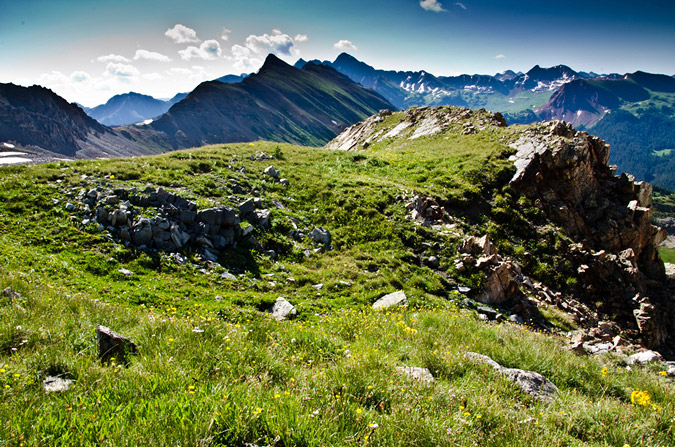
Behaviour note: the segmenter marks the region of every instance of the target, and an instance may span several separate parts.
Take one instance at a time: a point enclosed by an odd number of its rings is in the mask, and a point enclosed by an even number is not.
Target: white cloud
[[[341,51],[357,51],[358,49],[351,41],[347,40],[340,40],[333,45],[334,48]]]
[[[424,9],[428,11],[438,12],[442,12],[446,10],[442,8],[442,4],[437,0],[421,0],[419,4]]]
[[[192,74],[192,70],[185,68],[175,67],[168,70],[167,71],[168,74],[173,76],[178,75],[188,75]]]
[[[464,10],[467,10],[467,8],[464,4],[460,2],[457,2],[454,4]]]
[[[83,71],[74,71],[70,76],[70,80],[76,83],[82,83],[87,81],[92,78],[89,74]]]
[[[165,79],[165,77],[158,73],[148,73],[142,75],[142,78],[149,81],[157,81]]]
[[[221,35],[221,39],[225,41],[229,40],[229,33],[230,35],[232,31],[231,30],[224,27],[222,30]]]
[[[112,76],[121,77],[129,77],[138,76],[140,73],[138,69],[131,65],[124,64],[118,63],[109,63],[106,68],[105,74]]]
[[[133,59],[136,60],[141,60],[139,59],[161,62],[170,62],[171,60],[169,57],[160,53],[150,51],[142,49],[137,50]]]
[[[309,39],[306,34],[298,34],[294,37],[284,33],[279,29],[274,29],[271,34],[253,35],[249,35],[246,39],[244,45],[233,45],[231,49],[233,65],[237,70],[244,71],[250,71],[259,68],[268,53],[273,53],[281,56],[294,57],[298,57],[300,52],[295,44],[305,42]]]
[[[110,62],[127,63],[131,62],[131,60],[123,56],[115,54],[107,54],[109,55],[101,56],[95,59],[95,61],[102,62]]]
[[[196,43],[201,41],[197,36],[196,31],[192,29],[181,24],[177,24],[172,28],[168,29],[164,34],[171,39],[176,43],[180,44],[185,43]]]
[[[506,58],[506,56],[502,54],[497,54],[499,55],[495,56],[495,59],[502,59]]]
[[[294,39],[290,36],[275,28],[271,34],[255,35],[249,35],[246,40],[246,46],[256,53],[266,52],[268,51],[288,56],[292,55],[290,51],[294,44]]]
[[[170,76],[179,78],[182,80],[188,79],[193,82],[200,82],[212,79],[216,77],[215,75],[207,71],[205,67],[196,65],[194,65],[190,68],[185,68],[175,67],[168,70],[165,72]]]
[[[213,60],[221,56],[222,50],[219,42],[215,40],[205,40],[199,47],[191,46],[178,52],[183,60],[188,60],[195,58],[206,60]]]

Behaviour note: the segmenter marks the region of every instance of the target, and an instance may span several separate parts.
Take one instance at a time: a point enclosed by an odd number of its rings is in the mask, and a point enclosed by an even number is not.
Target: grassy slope
[[[426,138],[394,145],[379,144],[357,154],[264,143],[218,146],[130,160],[87,161],[1,169],[0,183],[0,287],[12,286],[22,294],[21,302],[0,301],[0,445],[241,445],[245,443],[288,445],[671,445],[674,440],[673,384],[652,368],[625,370],[613,357],[579,358],[566,351],[561,341],[522,326],[486,324],[452,304],[460,296],[449,290],[454,281],[471,282],[471,278],[443,277],[420,265],[406,248],[431,242],[443,265],[451,265],[461,230],[476,231],[460,220],[454,233],[438,234],[405,220],[404,202],[395,198],[405,192],[431,193],[465,209],[511,171],[505,159],[510,151],[498,142],[508,129],[474,135]],[[235,282],[220,278],[221,268],[202,269],[197,260],[183,267],[167,256],[153,256],[121,247],[94,229],[73,222],[65,211],[67,195],[100,183],[118,186],[162,185],[197,201],[200,207],[229,202],[229,177],[263,192],[264,203],[278,198],[287,208],[273,211],[272,230],[256,237],[282,254],[276,262],[244,246],[221,259],[230,271],[247,264]],[[487,368],[469,363],[465,351],[486,353],[507,366],[530,369],[548,376],[562,391],[551,404],[537,403]],[[141,351],[126,368],[97,362],[94,325],[107,325],[138,342]],[[330,229],[336,250],[306,259],[302,250],[313,248],[308,240],[295,242],[285,235],[291,228],[288,217],[297,217],[308,231],[318,225]],[[403,288],[411,299],[410,307],[384,313],[371,313],[369,304],[384,293]],[[277,323],[258,310],[284,295],[300,310],[300,320]],[[44,395],[39,385],[47,374],[61,374],[77,381],[67,393]],[[401,365],[430,367],[438,381],[424,386],[392,371]],[[292,184],[288,189],[265,180],[260,172],[272,162]],[[633,390],[649,390],[656,408],[630,405]],[[256,162],[249,158],[258,151],[273,153],[278,146],[284,160]],[[117,272],[122,267],[136,272],[130,279]],[[249,174],[237,173],[243,165]]]

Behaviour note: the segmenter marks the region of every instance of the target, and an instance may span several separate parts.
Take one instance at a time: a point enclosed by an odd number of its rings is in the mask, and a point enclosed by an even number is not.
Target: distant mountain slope
[[[620,171],[633,173],[639,180],[645,180],[666,188],[675,189],[675,102],[675,79],[669,76],[638,71],[624,76],[590,80],[577,80],[561,86],[546,104],[536,110],[534,116],[506,117],[511,121],[530,122],[536,119],[565,120],[605,139],[612,147],[610,162],[618,165]]]
[[[242,82],[245,78],[249,76],[249,74],[234,75],[230,74],[231,75],[226,75],[216,79],[214,80],[217,81],[225,83],[237,83]]]
[[[0,141],[13,142],[22,146],[37,148],[55,156],[90,158],[102,156],[124,156],[148,153],[147,149],[123,137],[113,130],[99,123],[87,115],[79,106],[69,103],[48,89],[39,86],[23,87],[12,84],[0,84]]]
[[[114,96],[104,104],[98,106],[91,109],[85,110],[87,114],[101,123],[109,126],[116,125],[122,125],[138,123],[160,116],[167,111],[174,104],[185,98],[187,94],[178,94],[168,101],[159,100],[147,95],[144,95],[133,92]]]
[[[269,55],[259,72],[248,77],[240,83],[230,84],[214,81],[202,83],[182,101],[174,106],[162,117],[141,129],[133,129],[140,137],[158,144],[174,148],[197,146],[214,143],[268,140],[289,142],[306,145],[318,145],[326,143],[346,127],[375,113],[383,108],[394,109],[392,105],[372,90],[366,89],[329,67],[307,63],[302,70],[290,66],[273,55]]]
[[[547,68],[543,68],[537,65],[526,73],[516,73],[510,70],[494,76],[484,75],[435,76],[427,71],[397,71],[376,69],[346,53],[342,53],[333,61],[313,61],[333,68],[364,86],[375,90],[396,106],[400,108],[429,105],[451,105],[478,108],[486,107],[493,111],[506,112],[513,112],[540,106],[546,102],[554,90],[570,81],[592,77],[593,74],[579,73],[564,65]],[[301,67],[308,63],[301,59],[295,65]]]

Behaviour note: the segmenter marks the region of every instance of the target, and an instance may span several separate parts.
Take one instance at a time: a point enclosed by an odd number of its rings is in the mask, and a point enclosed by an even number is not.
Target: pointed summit
[[[284,69],[293,68],[293,67],[282,60],[275,55],[271,53],[267,56],[263,65],[260,69],[258,73],[262,73],[268,71],[276,71],[280,69]]]

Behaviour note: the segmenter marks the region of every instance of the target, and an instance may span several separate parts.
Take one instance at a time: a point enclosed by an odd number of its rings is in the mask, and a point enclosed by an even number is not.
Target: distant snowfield
[[[27,158],[10,156],[9,157],[1,156],[0,159],[0,165],[18,164],[21,163],[29,163],[33,161]]]
[[[30,158],[20,157],[27,154],[23,152],[13,151],[8,151],[6,152],[0,152],[0,165],[4,165],[24,163],[29,163],[33,161]],[[16,147],[9,143],[3,143],[4,147],[12,149]]]
[[[22,152],[0,152],[0,157],[16,156],[21,155],[26,155],[26,153]]]

